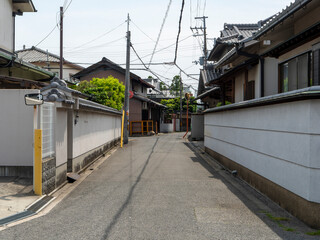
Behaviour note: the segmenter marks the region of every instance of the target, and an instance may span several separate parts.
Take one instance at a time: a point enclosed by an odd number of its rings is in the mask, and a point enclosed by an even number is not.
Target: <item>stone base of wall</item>
[[[68,172],[75,172],[77,173],[86,167],[91,163],[97,158],[109,150],[118,143],[120,142],[120,138],[118,138],[114,140],[109,142],[90,151],[77,157],[72,159],[68,159]]]
[[[33,166],[0,166],[0,176],[12,177],[19,176],[17,177],[29,178],[33,178]]]
[[[320,228],[320,204],[308,201],[305,199],[297,195],[278,185],[256,173],[239,164],[224,156],[206,147],[205,151],[227,168],[231,170],[237,170],[237,175],[271,199],[292,214],[310,226],[317,229]]]
[[[57,167],[56,166],[55,182],[56,182],[55,186],[56,188],[60,186],[66,182],[67,180],[67,163],[65,163],[61,165]]]
[[[43,159],[42,166],[42,192],[43,194],[47,194],[51,192],[55,189],[56,179],[56,163],[55,158],[49,158],[47,159]]]

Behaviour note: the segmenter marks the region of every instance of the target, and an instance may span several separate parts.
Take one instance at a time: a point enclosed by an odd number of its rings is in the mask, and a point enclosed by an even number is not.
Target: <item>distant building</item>
[[[152,100],[147,97],[147,89],[155,89],[155,87],[149,83],[142,79],[134,73],[130,73],[130,90],[133,94],[129,102],[129,121],[141,121],[150,120],[154,121],[154,126],[156,125],[155,122],[160,122],[161,110],[166,107],[157,102]],[[108,76],[112,76],[117,79],[125,85],[125,69],[121,67],[117,64],[104,57],[103,56],[102,60],[84,69],[78,73],[73,77],[80,81],[89,81],[93,78],[107,78]]]
[[[19,50],[15,52],[18,54],[18,58],[19,58],[26,62],[31,63],[44,69],[53,73],[57,76],[59,77],[60,73],[60,57],[57,55],[53,54],[49,52],[33,46],[31,48]],[[84,69],[85,68],[81,66],[73,63],[64,59],[63,62],[63,78],[66,82],[75,83],[73,76],[74,75],[80,71]]]

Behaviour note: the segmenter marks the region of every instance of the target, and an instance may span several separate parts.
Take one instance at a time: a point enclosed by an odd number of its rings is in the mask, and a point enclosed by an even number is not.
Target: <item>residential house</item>
[[[251,36],[247,37],[235,28],[236,41],[230,45],[217,42],[209,56],[209,61],[213,61],[214,67],[213,71],[219,74],[207,80],[207,85],[215,86],[220,88],[221,100],[224,105],[228,99],[232,104],[208,109],[204,111],[205,133],[205,147],[206,151],[231,170],[237,170],[238,176],[244,179],[286,209],[313,227],[320,228],[320,193],[319,189],[320,171],[319,149],[320,141],[319,113],[320,103],[320,76],[319,72],[320,66],[319,58],[320,50],[320,2],[316,0],[296,0],[289,6],[266,21],[255,29]]]
[[[26,49],[25,47],[21,50],[16,51],[18,58],[26,62],[31,63],[44,69],[48,71],[53,72],[56,76],[60,76],[60,57],[47,51],[45,51],[39,48],[33,46],[30,48]],[[73,76],[74,75],[80,71],[84,69],[85,68],[81,66],[73,63],[64,59],[63,60],[63,74],[62,79],[66,81],[68,83],[75,83]]]
[[[21,16],[25,12],[36,12],[35,8],[31,0],[20,1],[12,0],[2,0],[0,10],[0,95],[1,99],[0,104],[1,113],[0,122],[0,176],[17,176],[32,177],[33,165],[33,141],[34,119],[34,113],[33,108],[25,106],[24,99],[24,95],[28,93],[38,93],[39,89],[47,85],[47,81],[53,77],[53,74],[32,64],[23,61],[16,56],[14,43],[15,41],[15,17]]]
[[[130,90],[133,94],[129,101],[129,122],[153,121],[154,129],[157,124],[159,130],[161,111],[165,107],[157,102],[152,100],[147,97],[147,89],[149,88],[154,89],[155,87],[139,77],[136,74],[130,73]],[[89,81],[93,78],[107,78],[108,76],[112,76],[116,78],[125,85],[125,69],[121,67],[117,64],[104,57],[103,56],[102,60],[94,64],[74,75],[74,77],[80,81]]]
[[[18,89],[22,88],[26,89],[37,88],[44,86],[43,82],[52,78],[53,74],[17,58],[15,51],[15,18],[22,15],[25,12],[36,12],[35,8],[31,0],[22,1],[12,0],[4,0],[1,2],[0,15],[0,89]]]

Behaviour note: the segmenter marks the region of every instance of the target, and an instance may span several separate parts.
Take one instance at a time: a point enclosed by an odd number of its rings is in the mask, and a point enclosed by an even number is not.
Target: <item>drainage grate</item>
[[[54,198],[55,197],[49,196],[45,196],[38,201],[37,201],[26,209],[26,210],[20,213],[15,214],[8,217],[7,217],[0,219],[0,226],[6,225],[6,224],[20,220],[31,216],[36,214],[37,213],[50,203]]]

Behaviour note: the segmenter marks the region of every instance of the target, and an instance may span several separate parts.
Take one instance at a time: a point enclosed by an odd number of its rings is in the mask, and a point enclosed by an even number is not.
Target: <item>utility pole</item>
[[[183,88],[182,84],[181,71],[180,69],[180,132],[182,132],[182,112],[183,108],[182,103],[182,92]]]
[[[60,79],[63,79],[63,7],[60,7],[60,75]]]
[[[207,42],[206,25],[206,18],[209,18],[206,16],[202,16],[204,17],[195,17],[195,19],[202,19],[203,21],[203,27],[196,27],[192,28],[191,26],[191,30],[199,30],[197,29],[203,30],[204,42],[203,52],[204,56],[204,68],[207,64]],[[199,35],[193,35],[196,36],[201,36]]]
[[[124,144],[127,144],[128,142],[128,138],[129,132],[128,134],[129,116],[129,98],[130,78],[130,36],[131,38],[130,34],[131,34],[129,30],[130,18],[128,13],[127,20],[127,36],[126,63],[125,82],[125,97],[124,108],[125,112],[124,123],[124,136],[123,141],[124,139]]]

